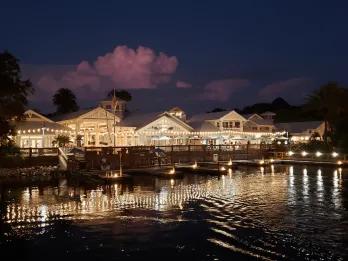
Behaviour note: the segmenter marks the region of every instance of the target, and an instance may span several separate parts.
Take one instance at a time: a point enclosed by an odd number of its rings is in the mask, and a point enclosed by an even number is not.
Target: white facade
[[[18,122],[14,122],[15,127],[17,134],[14,138],[17,145],[22,148],[46,148],[53,147],[53,142],[58,135],[66,135],[70,136],[70,129],[63,126],[59,124],[32,110],[27,110],[24,114],[24,119]]]

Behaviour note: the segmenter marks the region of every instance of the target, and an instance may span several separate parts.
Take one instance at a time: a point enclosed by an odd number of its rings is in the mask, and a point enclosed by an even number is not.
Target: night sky
[[[240,107],[257,102],[270,101],[279,95],[291,103],[300,104],[309,92],[331,79],[348,84],[348,1],[209,1],[143,1],[45,1],[2,1],[0,8],[0,50],[8,50],[20,59],[24,76],[31,79],[36,89],[35,95],[30,98],[32,107],[44,112],[54,111],[51,98],[55,90],[61,87],[71,88],[77,95],[80,108],[95,105],[111,88],[128,89],[134,97],[129,106],[131,110],[158,111],[178,106],[189,112],[203,112],[217,107],[230,108]]]

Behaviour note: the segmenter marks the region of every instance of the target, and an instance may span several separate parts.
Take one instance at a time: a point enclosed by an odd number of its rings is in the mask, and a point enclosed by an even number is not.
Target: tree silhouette
[[[56,114],[61,114],[78,111],[79,107],[76,101],[76,97],[74,93],[69,89],[65,88],[59,88],[53,97],[53,101],[54,105],[58,108],[56,110]]]
[[[132,100],[132,96],[131,95],[128,91],[124,90],[115,90],[115,96],[120,99],[128,102]],[[112,98],[114,94],[114,90],[110,90],[107,94],[108,99],[109,98]]]
[[[330,82],[325,85],[321,86],[318,90],[315,90],[312,94],[308,96],[305,107],[311,110],[315,110],[321,114],[325,122],[324,139],[325,142],[328,143],[328,137],[331,136],[331,138],[335,130],[335,125],[336,125],[341,113],[346,110],[347,104],[347,90],[339,86],[337,82]]]
[[[15,135],[14,127],[11,123],[13,119],[17,120],[21,118],[26,108],[28,102],[27,97],[34,92],[30,80],[21,80],[21,72],[19,64],[18,65],[19,60],[11,54],[6,51],[1,53],[0,54],[0,147],[7,146],[12,141],[7,137]]]

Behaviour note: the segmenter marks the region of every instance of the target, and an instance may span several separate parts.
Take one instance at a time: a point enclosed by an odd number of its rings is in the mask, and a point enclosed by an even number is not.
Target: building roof
[[[188,121],[191,122],[201,121],[212,120],[220,119],[221,118],[231,112],[229,111],[224,111],[220,112],[216,112],[208,113],[197,114],[190,117]]]
[[[89,112],[90,111],[94,110],[96,108],[89,108],[87,109],[82,109],[75,112],[68,113],[64,114],[58,115],[51,117],[52,120],[57,121],[61,121],[73,119],[77,118],[84,114]]]
[[[136,127],[137,129],[146,125],[158,118],[163,112],[153,112],[147,113],[133,112],[129,112],[131,113],[127,113],[125,117],[120,123],[121,126],[128,127]]]
[[[307,121],[305,122],[297,122],[279,123],[275,124],[276,128],[279,130],[283,130],[287,131],[291,133],[300,133],[304,132],[308,130],[311,130],[319,128],[322,123],[323,125],[323,121]]]
[[[181,108],[176,106],[176,107],[171,108],[168,112],[184,112]]]
[[[196,121],[194,122],[190,122],[189,124],[195,131],[200,132],[210,132],[219,131],[219,128],[215,126],[212,122],[206,121]]]
[[[161,112],[141,113],[133,112],[126,115],[126,116],[120,124],[121,126],[128,127],[136,127],[136,129],[139,129],[144,127],[154,121],[164,116],[169,118],[180,125],[181,125],[185,128],[190,129],[192,129],[192,127],[177,117],[176,117],[172,115],[167,112]]]
[[[269,111],[265,111],[267,112],[261,113],[261,115],[265,115],[274,116],[276,115],[276,113]]]
[[[249,121],[251,121],[257,124],[258,125],[274,125],[274,124],[272,120],[267,120],[262,118],[256,117],[252,117],[254,118],[250,118]]]
[[[71,129],[62,125],[58,123],[46,121],[29,121],[23,120],[25,121],[20,121],[15,123],[16,130],[18,131],[37,130],[42,128],[46,128],[46,131],[48,128],[47,134],[52,133],[53,135],[54,131],[71,131]]]

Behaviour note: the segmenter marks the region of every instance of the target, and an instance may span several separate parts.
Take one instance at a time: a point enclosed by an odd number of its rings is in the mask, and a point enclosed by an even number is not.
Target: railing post
[[[247,154],[246,157],[247,161],[249,158],[249,144],[251,143],[247,142],[246,153]]]
[[[188,145],[188,162],[191,162],[191,145]]]
[[[174,162],[173,157],[173,156],[174,152],[173,154],[174,148],[173,144],[172,146],[171,144],[171,164],[172,166]]]

